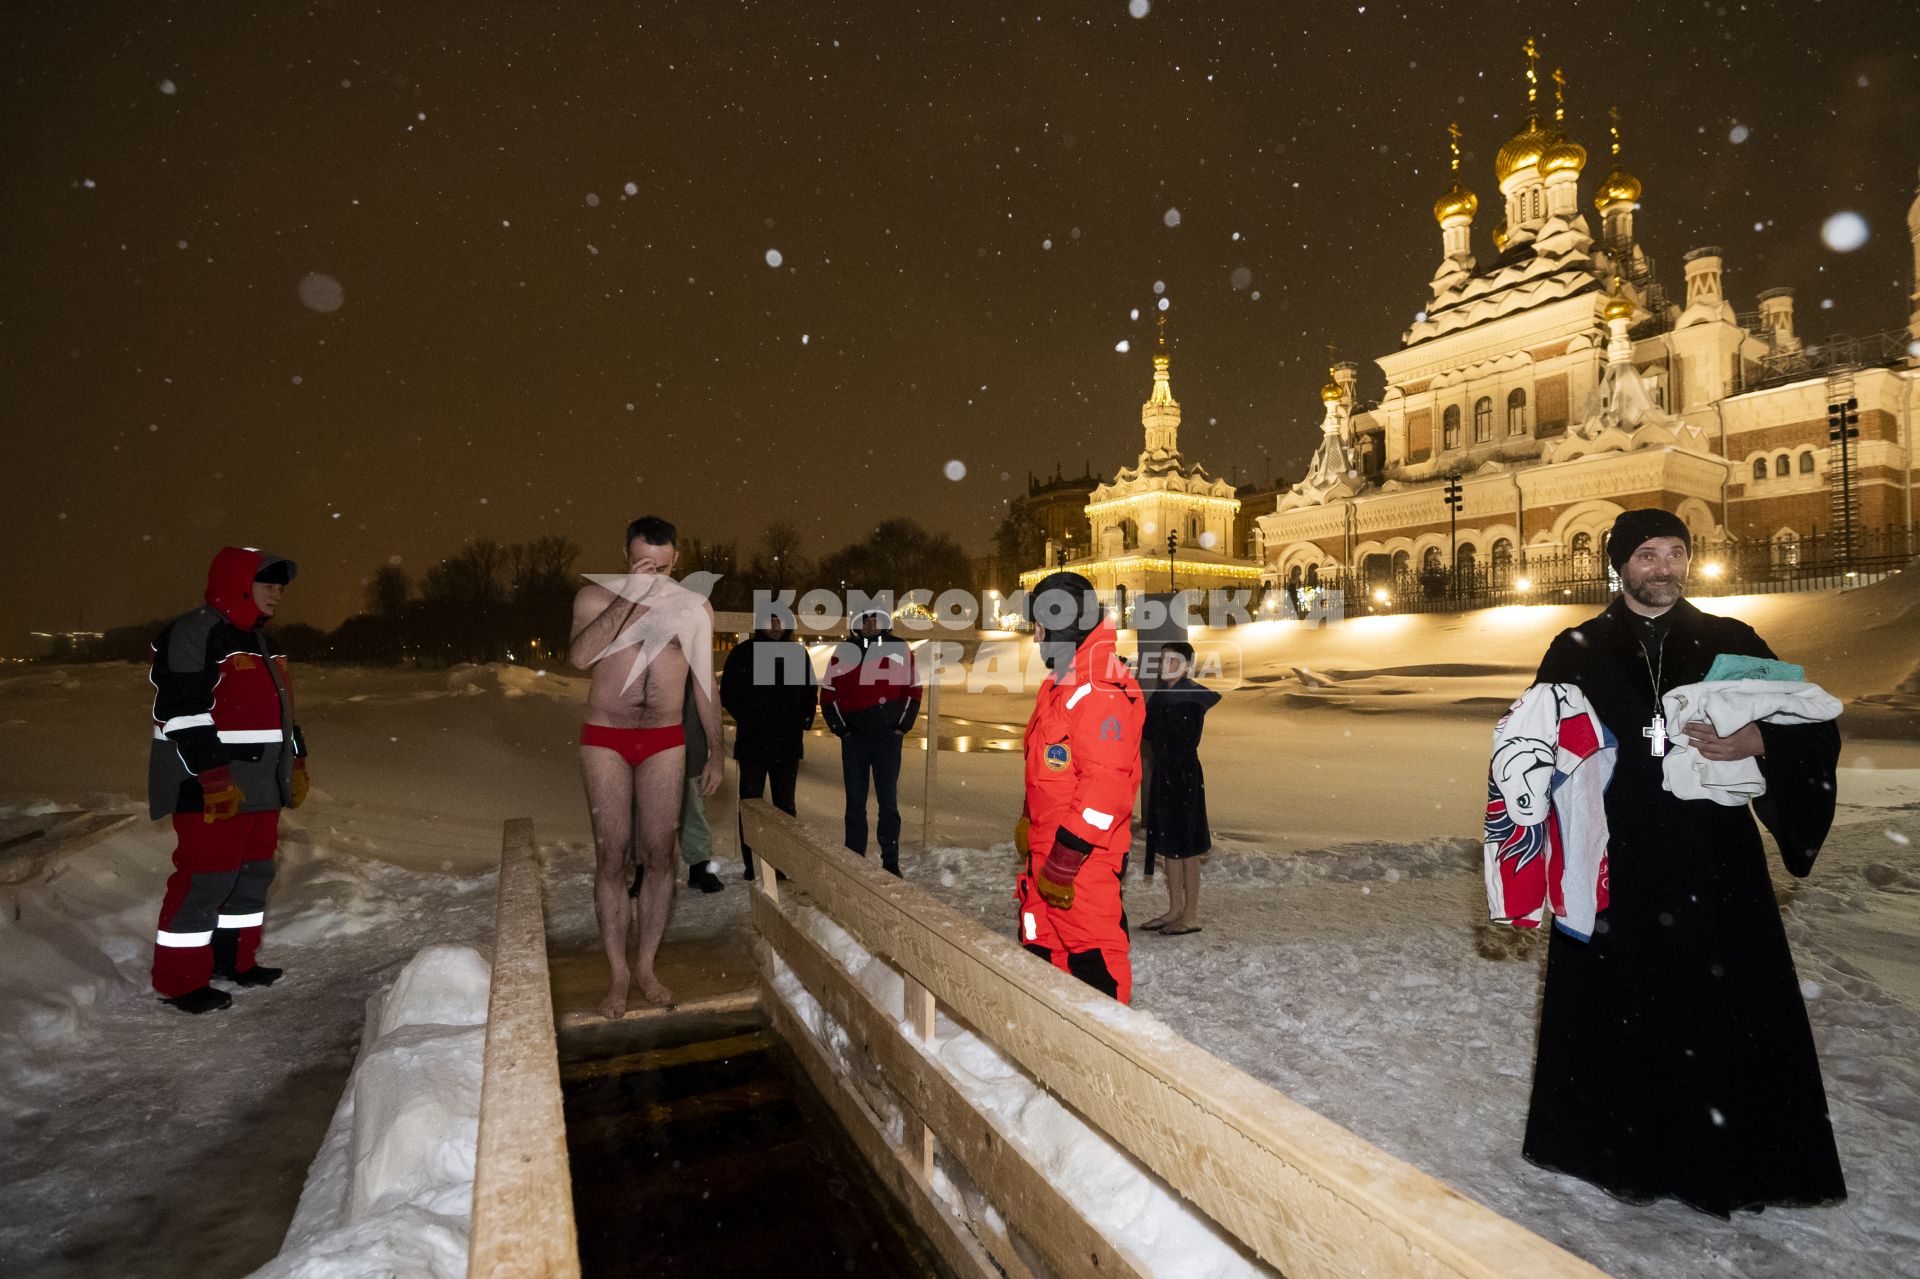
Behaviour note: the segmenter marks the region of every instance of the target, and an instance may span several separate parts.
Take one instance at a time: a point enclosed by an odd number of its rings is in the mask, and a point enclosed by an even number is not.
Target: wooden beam
[[[1148,1270],[1136,1259],[1099,1233],[994,1119],[980,1112],[925,1050],[899,1034],[895,1014],[884,1007],[825,950],[778,909],[756,899],[753,922],[774,951],[826,1011],[878,1065],[885,1080],[911,1112],[906,1118],[909,1131],[917,1124],[934,1132],[953,1160],[963,1166],[1006,1220],[1031,1230],[1028,1242],[1062,1279],[1084,1276],[1147,1276]]]
[[[1025,953],[1017,945],[856,857],[826,847],[799,823],[760,800],[743,805],[749,841],[867,949],[901,967],[973,1028],[1018,1027],[1017,1033],[986,1032],[985,1037],[1269,1264],[1291,1276],[1452,1276],[1471,1279],[1526,1273],[1533,1279],[1592,1279],[1602,1272],[1216,1058]]]
[[[532,822],[522,817],[505,823],[497,893],[496,928],[481,1094],[468,1273],[478,1279],[579,1279],[579,1267],[546,950],[546,936]]]
[[[870,1107],[834,1072],[824,1052],[798,1018],[771,992],[764,1001],[768,1015],[815,1088],[833,1110],[842,1127],[873,1171],[906,1210],[921,1232],[957,1275],[970,1279],[1001,1279],[1001,1273],[982,1247],[934,1197],[930,1184],[921,1179],[890,1145]]]
[[[755,1030],[724,1038],[690,1043],[673,1048],[645,1050],[613,1057],[574,1062],[561,1068],[561,1079],[568,1083],[641,1072],[660,1070],[690,1064],[721,1060],[765,1051],[770,1041],[763,1031]]]

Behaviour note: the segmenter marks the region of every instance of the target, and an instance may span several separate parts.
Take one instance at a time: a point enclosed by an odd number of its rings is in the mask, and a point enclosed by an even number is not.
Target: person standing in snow
[[[844,835],[845,847],[865,857],[868,835],[866,804],[870,778],[878,809],[877,835],[884,870],[898,877],[901,818],[896,798],[904,737],[916,720],[921,700],[911,650],[889,630],[890,619],[883,610],[872,610],[857,617],[850,637],[835,647],[820,687],[820,703],[827,726],[841,741],[845,794]]]
[[[807,731],[813,726],[817,706],[813,668],[806,646],[790,638],[787,620],[770,608],[763,616],[759,628],[728,655],[721,677],[721,701],[736,723],[734,750],[740,799],[759,798],[770,786],[773,806],[791,815],[796,813],[795,789]],[[740,829],[740,844],[747,880],[755,877],[751,848],[745,841],[743,820]]]
[[[243,987],[272,985],[284,970],[257,963],[269,887],[274,875],[280,810],[302,805],[309,792],[306,751],[296,718],[286,658],[264,629],[297,571],[293,561],[252,548],[227,547],[216,553],[208,572],[203,606],[169,623],[151,643],[150,681],[155,689],[149,775],[150,816],[171,818],[177,842],[160,912],[151,983],[167,1004],[193,1014],[227,1008],[232,996],[210,984],[215,977]]]
[[[1684,522],[1660,509],[1622,513],[1608,535],[1607,553],[1622,586],[1606,611],[1552,641],[1535,682],[1577,688],[1617,744],[1616,764],[1604,794],[1607,901],[1586,941],[1557,926],[1551,931],[1524,1153],[1531,1162],[1587,1180],[1631,1203],[1670,1197],[1723,1219],[1736,1210],[1836,1202],[1847,1197],[1814,1044],[1758,829],[1747,806],[1681,798],[1662,785],[1667,741],[1680,733],[1708,761],[1758,760],[1767,792],[1751,806],[1774,834],[1788,872],[1807,876],[1834,817],[1839,732],[1833,723],[1751,722],[1723,736],[1709,723],[1667,724],[1661,695],[1703,679],[1719,654],[1772,658],[1767,645],[1743,622],[1703,613],[1682,598],[1690,565],[1690,534]]]
[[[690,688],[709,744],[723,745],[712,663],[712,610],[707,600],[669,576],[677,558],[677,529],[664,519],[645,515],[627,528],[628,574],[592,580],[576,594],[568,659],[575,669],[592,671],[580,739],[582,767],[595,841],[595,908],[612,983],[597,1012],[612,1021],[625,1015],[629,987],[637,982],[642,997],[656,1006],[671,1006],[674,994],[658,980],[653,964],[673,906],[673,835],[683,807],[686,773],[683,717]],[[629,968],[626,941],[635,910],[629,896],[636,846],[639,865],[646,870],[638,892],[639,945],[636,966]],[[723,770],[721,750],[712,748],[700,775],[699,792],[708,797],[718,788]]]
[[[1020,942],[1025,949],[1125,1004],[1131,1000],[1131,970],[1121,885],[1131,840],[1131,816],[1139,784],[1143,707],[1140,686],[1115,651],[1116,631],[1089,580],[1078,574],[1060,570],[1042,579],[1028,596],[1025,615],[1035,626],[1038,649],[1050,672],[1040,689],[1024,735],[1025,802],[1014,832],[1022,869],[1016,884]]]
[[[1195,654],[1187,641],[1174,641],[1161,647],[1161,683],[1147,696],[1142,740],[1153,761],[1146,797],[1146,853],[1149,869],[1156,857],[1164,862],[1169,902],[1166,912],[1142,924],[1140,928],[1172,937],[1201,931],[1197,918],[1199,873],[1202,856],[1212,849],[1204,780],[1198,752],[1205,716],[1221,696],[1190,678]]]

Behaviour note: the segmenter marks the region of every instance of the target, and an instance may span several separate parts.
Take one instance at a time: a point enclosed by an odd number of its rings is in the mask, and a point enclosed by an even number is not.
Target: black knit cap
[[[1607,537],[1606,549],[1609,560],[1616,574],[1639,547],[1651,539],[1659,537],[1677,537],[1691,552],[1691,536],[1687,525],[1674,514],[1659,508],[1642,508],[1623,513],[1615,522]]]
[[[1051,573],[1039,581],[1029,593],[1022,610],[1028,620],[1054,633],[1079,637],[1089,633],[1099,621],[1100,607],[1093,583],[1080,574],[1064,570]]]

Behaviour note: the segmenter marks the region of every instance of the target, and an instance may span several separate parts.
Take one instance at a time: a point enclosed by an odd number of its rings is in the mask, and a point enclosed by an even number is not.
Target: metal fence
[[[1418,569],[1408,565],[1322,572],[1291,591],[1283,585],[1275,594],[1272,613],[1305,614],[1330,593],[1338,592],[1346,615],[1452,612],[1515,604],[1605,604],[1619,588],[1608,563],[1599,553],[1530,554],[1522,561],[1462,564],[1451,572],[1437,564]],[[1689,597],[1810,591],[1863,585],[1903,568],[1920,550],[1914,538],[1902,529],[1856,531],[1849,547],[1840,535],[1820,534],[1784,542],[1724,542],[1696,547],[1688,588]]]

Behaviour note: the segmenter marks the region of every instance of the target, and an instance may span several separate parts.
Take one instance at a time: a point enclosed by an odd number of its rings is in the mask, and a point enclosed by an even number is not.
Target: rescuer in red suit
[[[1015,834],[1023,868],[1016,887],[1020,941],[1026,949],[1125,1004],[1131,997],[1131,974],[1121,884],[1130,843],[1130,820],[1139,783],[1143,701],[1136,679],[1115,651],[1116,631],[1086,577],[1058,571],[1041,580],[1028,597],[1026,615],[1034,624],[1041,654],[1049,669],[1024,735],[1026,800]]]
[[[226,1008],[232,995],[210,984],[215,976],[241,986],[270,986],[283,972],[255,962],[274,865],[280,809],[300,806],[308,792],[305,746],[298,728],[285,656],[263,629],[297,570],[292,561],[251,548],[225,547],[209,567],[204,606],[171,622],[152,643],[150,679],[155,689],[149,780],[151,817],[170,817],[178,841],[159,917],[151,984],[167,1003],[193,1014]]]

